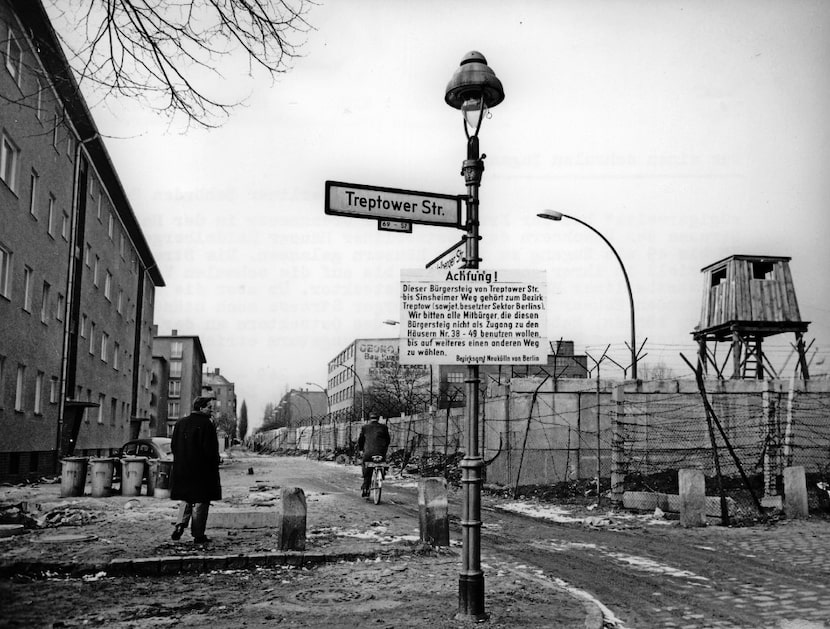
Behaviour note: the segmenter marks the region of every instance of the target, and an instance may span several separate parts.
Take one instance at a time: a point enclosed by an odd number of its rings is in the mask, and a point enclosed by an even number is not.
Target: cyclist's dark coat
[[[370,421],[362,427],[358,442],[358,448],[363,451],[363,461],[371,460],[371,456],[378,455],[385,456],[391,440],[387,426],[376,421]]]

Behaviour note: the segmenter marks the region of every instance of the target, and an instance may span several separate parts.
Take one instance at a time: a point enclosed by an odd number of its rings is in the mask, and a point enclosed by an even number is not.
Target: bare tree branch
[[[257,69],[272,79],[289,70],[311,27],[306,17],[315,0],[78,0],[69,4],[62,0],[46,0],[48,12],[80,85],[104,94],[100,97],[119,96],[137,99],[172,118],[184,117],[187,123],[207,127],[219,126],[244,99],[240,94],[239,79],[255,79]]]

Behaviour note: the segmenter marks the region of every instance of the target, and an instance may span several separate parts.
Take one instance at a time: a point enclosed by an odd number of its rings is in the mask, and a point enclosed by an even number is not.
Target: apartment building
[[[59,457],[69,454],[108,454],[149,420],[152,359],[152,328],[155,291],[165,283],[40,1],[18,2],[0,1],[0,276],[0,480],[10,480],[57,472]]]
[[[226,376],[222,375],[219,367],[212,370],[205,370],[202,376],[202,395],[215,397],[213,416],[217,425],[229,432],[232,425],[235,429],[237,418],[237,402],[234,383],[228,380]],[[229,433],[229,437],[234,436]]]
[[[173,329],[171,335],[166,336],[157,334],[157,327],[153,327],[152,354],[158,367],[166,362],[166,379],[159,381],[158,386],[166,395],[166,406],[159,405],[156,433],[162,436],[171,436],[176,422],[191,412],[193,402],[202,392],[202,380],[203,366],[207,361],[199,337],[194,335],[179,335],[178,330]],[[156,374],[160,379],[164,374],[164,369],[160,367]]]

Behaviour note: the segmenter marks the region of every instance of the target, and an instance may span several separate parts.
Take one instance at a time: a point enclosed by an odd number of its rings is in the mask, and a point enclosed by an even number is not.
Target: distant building
[[[399,362],[400,338],[380,338],[355,339],[328,363],[328,392],[331,413],[335,420],[350,419],[357,421],[370,409],[361,407],[364,393],[368,401],[374,391],[376,399],[378,387],[389,387],[389,382],[398,379],[404,384],[417,382],[419,400],[417,409],[440,408],[465,405],[465,365],[415,366],[401,366]],[[587,378],[587,355],[574,355],[574,342],[560,341],[554,345],[545,365],[481,365],[479,371],[483,388],[491,381],[505,382],[514,377],[528,377],[548,374],[553,378]]]
[[[167,381],[160,380],[159,385],[166,392],[167,400],[166,408],[160,407],[157,429],[158,434],[163,426],[166,436],[171,436],[176,422],[190,413],[194,399],[201,395],[203,366],[206,360],[199,337],[191,335],[180,335],[174,328],[170,336],[153,335],[152,354],[158,365],[162,359],[167,363]],[[154,333],[158,330],[154,325]]]
[[[214,368],[213,371],[207,370],[202,374],[202,395],[215,398],[213,417],[217,425],[222,427],[230,433],[231,428],[235,429],[237,420],[237,402],[234,383],[221,374],[219,368]]]
[[[328,404],[326,393],[320,390],[306,389],[292,389],[284,394],[275,408],[275,418],[279,424],[289,427],[295,427],[309,424],[315,421],[326,420],[328,413]]]
[[[399,363],[399,338],[377,338],[355,339],[328,363],[328,391],[330,411],[335,420],[348,419],[355,421],[361,421],[370,409],[365,408],[365,403],[372,389],[381,386],[400,376],[402,367]],[[430,379],[432,372],[428,367],[404,366],[406,372],[419,380],[423,388],[431,390]]]
[[[109,454],[151,420],[152,329],[156,288],[164,286],[163,278],[40,1],[10,3],[0,0],[0,37],[3,61],[0,65],[0,287],[0,480],[12,480],[57,472],[59,458],[68,454]]]

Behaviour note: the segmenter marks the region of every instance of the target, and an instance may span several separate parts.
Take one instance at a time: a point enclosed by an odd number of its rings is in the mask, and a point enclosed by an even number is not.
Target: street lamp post
[[[542,218],[549,220],[559,221],[563,218],[567,218],[581,224],[589,229],[599,236],[608,246],[616,257],[622,271],[625,281],[629,299],[630,315],[630,346],[632,377],[634,380],[638,380],[638,371],[637,367],[638,355],[638,349],[636,345],[635,324],[635,310],[632,289],[626,269],[621,258],[616,250],[607,238],[595,228],[589,224],[575,217],[553,210],[546,210],[536,215]]]
[[[361,422],[365,421],[364,404],[365,396],[365,392],[362,381],[360,377],[354,368],[342,362],[339,366],[343,367],[347,369],[354,375],[358,382],[360,386],[361,392]]]
[[[485,57],[476,50],[465,55],[446,87],[444,100],[449,106],[462,111],[464,129],[467,140],[467,158],[463,163],[461,172],[467,186],[465,250],[464,268],[479,269],[479,189],[484,168],[484,156],[480,155],[478,135],[483,120],[488,110],[502,102],[504,95],[502,84],[487,64]],[[485,464],[479,451],[478,434],[479,394],[479,365],[467,365],[465,410],[466,447],[464,457],[460,464],[462,471],[463,498],[461,523],[462,529],[462,564],[459,579],[459,605],[457,617],[465,620],[480,621],[488,618],[485,609],[484,580],[480,559],[481,531],[481,495],[482,469]]]
[[[316,383],[310,382],[306,382],[306,385],[314,386],[320,389],[324,393],[326,401],[326,412],[325,417],[329,419],[329,402],[327,389]],[[336,436],[336,431],[334,431],[334,448],[337,449]],[[323,418],[321,418],[320,423],[320,432],[322,436],[322,433]],[[320,443],[322,439],[320,435]],[[304,398],[307,402],[309,401],[305,398]],[[330,422],[333,424],[333,420]]]

